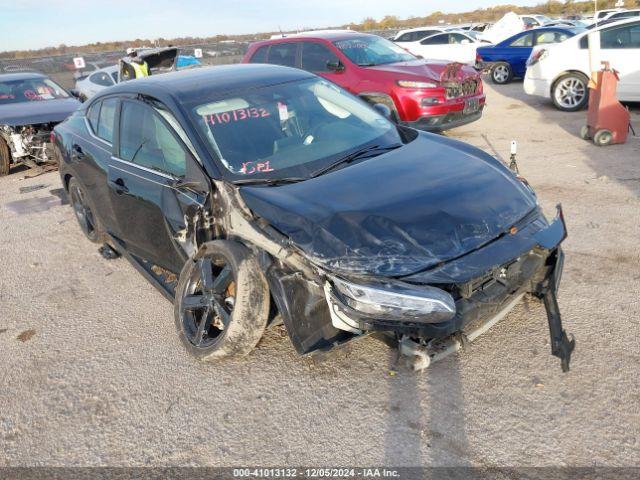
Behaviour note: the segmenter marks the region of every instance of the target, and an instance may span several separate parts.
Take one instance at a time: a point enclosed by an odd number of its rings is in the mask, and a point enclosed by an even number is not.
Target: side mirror
[[[77,99],[81,101],[84,101],[80,93],[77,89],[73,88],[68,90],[69,94],[70,94]]]
[[[461,44],[465,45],[470,44],[470,41],[467,39],[463,39],[461,42]]]
[[[345,69],[344,65],[338,60],[332,61],[330,60],[326,62],[326,66],[328,70],[336,72],[336,73],[344,71]]]
[[[389,120],[395,123],[395,120],[392,114],[391,110],[387,105],[379,103],[377,103],[373,105],[373,107],[379,113]]]

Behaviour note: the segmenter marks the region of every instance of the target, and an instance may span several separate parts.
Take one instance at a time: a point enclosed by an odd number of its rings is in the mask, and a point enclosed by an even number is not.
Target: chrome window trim
[[[113,149],[113,144],[105,140],[98,136],[94,133],[91,125],[88,119],[85,114],[84,118],[85,124],[90,135],[90,136],[108,146]]]
[[[165,183],[162,183],[134,173],[116,166],[112,166],[112,168],[151,182],[164,187],[172,189],[188,198],[195,203],[202,207],[204,204],[200,203],[197,198],[195,198],[185,192]],[[169,180],[177,180],[178,177],[145,167],[116,157],[112,155],[110,160],[117,162],[133,167]]]

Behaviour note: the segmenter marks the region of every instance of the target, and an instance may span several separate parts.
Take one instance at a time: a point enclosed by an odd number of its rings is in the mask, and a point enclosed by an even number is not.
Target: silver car
[[[118,65],[113,65],[95,71],[83,79],[76,81],[75,89],[80,99],[84,101],[90,98],[103,89],[115,85],[118,81]]]

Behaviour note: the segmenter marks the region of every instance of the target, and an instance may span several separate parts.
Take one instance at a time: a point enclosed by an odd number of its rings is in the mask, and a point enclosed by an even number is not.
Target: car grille
[[[447,99],[457,98],[464,97],[472,95],[477,92],[478,86],[479,81],[474,79],[470,79],[463,82],[450,84],[445,86],[446,96]]]

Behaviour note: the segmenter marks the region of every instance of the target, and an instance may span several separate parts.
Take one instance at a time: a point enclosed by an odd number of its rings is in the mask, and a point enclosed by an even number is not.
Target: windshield
[[[234,180],[284,179],[289,178],[309,178],[316,170],[321,169],[359,148],[370,145],[384,147],[401,144],[401,138],[395,126],[370,106],[326,80],[311,79],[244,91],[226,98],[195,106],[192,110],[196,123],[208,141],[211,148]]]
[[[69,96],[61,87],[52,81],[46,78],[32,78],[26,79],[0,82],[0,105],[25,102],[55,100],[56,99],[68,98]]]
[[[416,57],[390,41],[377,36],[368,36],[351,38],[334,42],[334,45],[339,49],[354,63],[360,66],[371,66],[402,62],[416,60]]]

